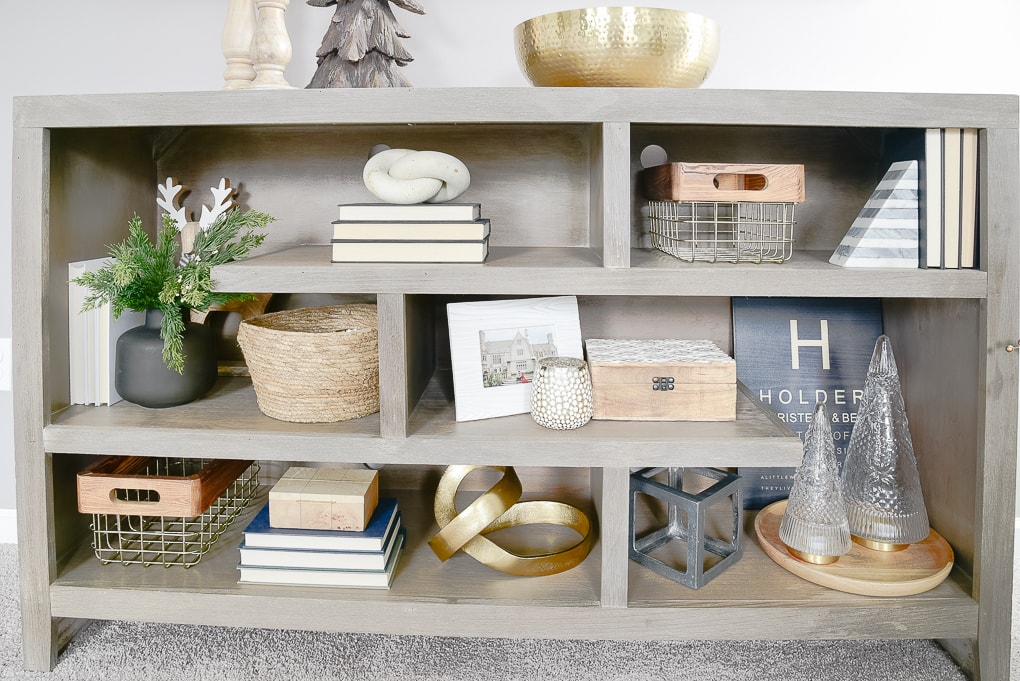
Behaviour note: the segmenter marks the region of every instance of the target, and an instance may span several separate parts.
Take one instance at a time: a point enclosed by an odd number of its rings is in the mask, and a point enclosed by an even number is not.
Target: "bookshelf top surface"
[[[695,124],[833,126],[1014,128],[1018,127],[1018,97],[1007,95],[689,89],[605,88],[396,88],[191,92],[37,96],[15,98],[14,127],[68,128],[203,125],[242,125],[412,123],[480,123],[503,122],[540,123],[593,123],[612,121]]]
[[[798,251],[795,258],[782,265],[685,263],[657,251],[633,249],[631,268],[604,268],[591,248],[532,248],[492,247],[486,264],[372,263],[344,264],[330,263],[327,245],[305,245],[279,250],[215,268],[212,275],[219,290],[252,290],[268,287],[277,292],[408,293],[455,293],[469,290],[476,294],[563,295],[700,295],[775,295],[844,296],[984,298],[987,294],[988,274],[980,270],[842,268],[828,263],[829,252]]]

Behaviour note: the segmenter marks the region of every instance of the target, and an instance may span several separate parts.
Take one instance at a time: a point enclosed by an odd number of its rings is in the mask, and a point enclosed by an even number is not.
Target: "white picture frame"
[[[526,299],[449,303],[447,308],[455,400],[456,421],[466,421],[530,413],[531,385],[530,377],[536,359],[550,355],[584,358],[576,296],[559,296]]]

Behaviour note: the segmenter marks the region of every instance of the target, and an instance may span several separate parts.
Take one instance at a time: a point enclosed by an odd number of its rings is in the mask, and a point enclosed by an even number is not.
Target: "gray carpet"
[[[640,680],[712,681],[781,679],[785,681],[874,681],[882,679],[901,681],[954,681],[966,678],[942,649],[930,641],[778,642],[669,642],[659,643],[505,640],[331,634],[117,622],[96,622],[69,645],[51,674],[24,672],[22,666],[15,544],[0,544],[0,679],[97,680],[148,681],[282,679],[297,681],[336,680],[410,680],[535,681]],[[1015,679],[1020,668],[1015,645],[1012,660]]]

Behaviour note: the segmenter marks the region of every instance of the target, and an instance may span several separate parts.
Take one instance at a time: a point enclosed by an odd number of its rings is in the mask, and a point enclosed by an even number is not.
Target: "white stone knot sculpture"
[[[454,156],[439,151],[419,151],[404,149],[385,149],[370,157],[364,168],[363,177],[366,186],[371,193],[383,201],[396,204],[439,203],[450,201],[461,195],[470,185],[470,175],[466,165]]]

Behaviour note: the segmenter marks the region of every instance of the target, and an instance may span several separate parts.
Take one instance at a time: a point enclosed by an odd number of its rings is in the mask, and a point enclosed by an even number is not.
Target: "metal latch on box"
[[[665,376],[659,377],[652,377],[652,389],[655,391],[672,391],[676,387],[674,386],[675,380],[673,376]]]

